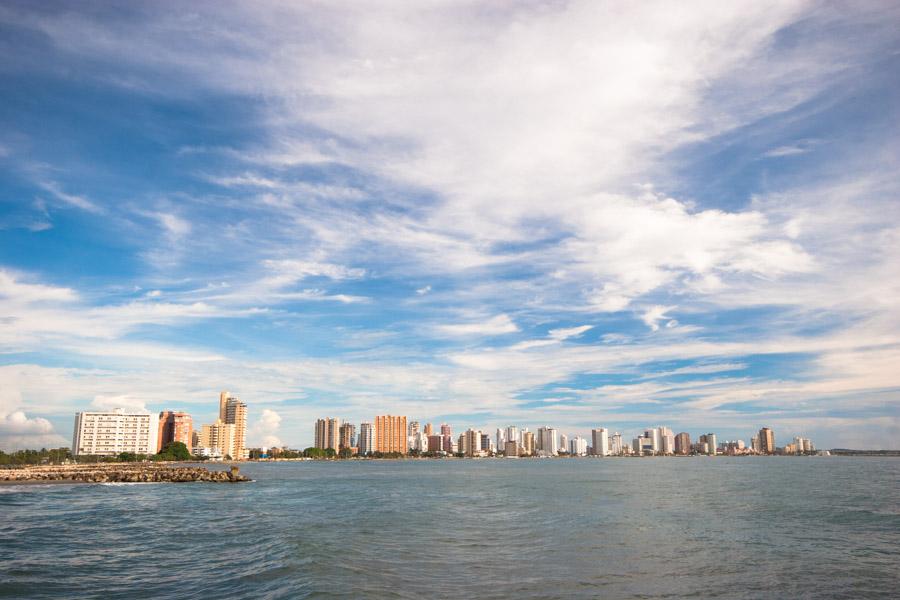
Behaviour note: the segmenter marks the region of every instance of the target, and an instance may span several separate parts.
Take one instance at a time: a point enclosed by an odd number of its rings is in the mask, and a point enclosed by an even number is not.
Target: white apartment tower
[[[600,428],[598,429],[593,429],[591,433],[592,435],[592,449],[594,455],[604,457],[609,455],[610,453],[608,430],[604,428]]]
[[[358,443],[358,452],[360,456],[375,452],[375,436],[374,425],[369,422],[364,422],[360,424]]]
[[[76,414],[74,427],[72,451],[74,455],[114,456],[124,452],[132,452],[138,454],[154,454],[157,448],[158,424],[158,417],[144,411],[135,411],[118,408],[111,411],[81,412]]]

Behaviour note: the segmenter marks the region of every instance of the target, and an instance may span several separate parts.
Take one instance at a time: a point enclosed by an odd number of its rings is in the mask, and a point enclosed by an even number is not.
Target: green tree
[[[167,444],[161,452],[156,455],[157,460],[174,461],[188,461],[192,459],[190,452],[187,447],[183,442],[174,441]]]

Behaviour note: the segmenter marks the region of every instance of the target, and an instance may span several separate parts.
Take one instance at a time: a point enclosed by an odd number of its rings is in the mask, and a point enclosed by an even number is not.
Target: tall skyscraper
[[[72,449],[73,455],[85,455],[114,456],[124,452],[139,454],[152,454],[157,451],[159,419],[145,411],[134,411],[118,408],[110,411],[89,411],[76,413],[74,427]]]
[[[615,432],[611,438],[610,447],[610,454],[614,456],[619,456],[625,453],[625,448],[621,434],[619,432]]]
[[[495,432],[495,447],[498,452],[503,450],[505,446],[505,433],[503,429],[497,428]]]
[[[604,428],[600,428],[596,429],[593,429],[591,433],[592,441],[592,451],[594,455],[604,457],[610,454],[608,430]]]
[[[763,427],[759,432],[759,452],[765,454],[774,454],[775,450],[775,439],[773,430],[767,427]]]
[[[189,451],[192,447],[192,438],[193,428],[191,415],[183,412],[164,411],[159,413],[157,453],[169,444],[173,442],[183,442]]]
[[[506,429],[506,440],[514,442],[518,444],[520,442],[520,438],[517,426],[508,426]]]
[[[674,445],[674,435],[671,429],[667,427],[662,426],[658,427],[660,445],[660,453],[666,455],[674,454],[675,450]]]
[[[321,449],[333,449],[336,453],[340,448],[340,426],[338,418],[329,418],[318,419],[315,428],[315,447]]]
[[[716,455],[718,451],[717,436],[713,433],[707,433],[705,437],[706,441],[708,445],[708,454],[712,455]]]
[[[469,428],[461,437],[461,443],[459,451],[469,457],[478,456],[482,455],[483,451],[482,446],[482,434],[480,430]]]
[[[558,452],[559,434],[557,429],[547,426],[538,429],[537,441],[538,453],[544,456],[556,456]]]
[[[358,442],[358,455],[363,456],[369,454],[375,451],[375,436],[373,423],[363,422],[360,426]]]
[[[650,441],[649,450],[646,442],[642,443],[644,454],[660,454],[662,445],[659,428],[652,428],[644,431],[644,435],[642,437]]]
[[[573,456],[585,456],[587,453],[587,440],[586,440],[579,436],[577,436],[569,441],[569,454]]]
[[[536,446],[534,433],[529,431],[526,427],[520,434],[522,451],[521,455],[526,456],[531,456],[535,454],[536,450]]]
[[[233,460],[237,460],[239,450],[236,446],[236,426],[232,423],[224,423],[221,419],[217,419],[215,423],[202,425],[199,441],[200,447],[204,449],[208,449],[214,454],[224,457],[229,457]]]
[[[691,450],[691,442],[690,435],[685,432],[681,432],[675,436],[675,453],[681,455],[685,455],[690,454]]]
[[[407,416],[380,415],[382,416],[376,416],[375,423],[376,451],[384,453],[398,452],[402,454],[408,454]]]
[[[345,422],[339,426],[339,449],[354,447],[355,438],[356,434],[355,427],[352,423]]]
[[[220,419],[226,424],[234,424],[234,450],[236,454],[231,454],[233,460],[242,460],[247,458],[249,453],[246,447],[247,405],[242,402],[235,396],[231,396],[229,392],[225,391],[220,393]]]
[[[426,423],[424,430],[424,434],[427,436],[431,436],[434,435],[434,432],[432,423]]]
[[[411,421],[408,426],[409,430],[408,435],[410,436],[417,435],[420,431],[420,425],[418,421]]]

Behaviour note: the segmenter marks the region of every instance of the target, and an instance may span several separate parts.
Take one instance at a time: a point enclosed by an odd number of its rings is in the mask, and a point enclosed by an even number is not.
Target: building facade
[[[374,424],[367,422],[360,423],[358,442],[358,455],[365,455],[375,452],[375,441]]]
[[[607,457],[610,454],[608,430],[604,428],[600,428],[591,430],[592,444],[592,455]]]
[[[327,417],[327,418],[317,420],[315,428],[315,441],[314,439],[315,448],[322,449],[331,449],[337,452],[340,448],[340,424],[339,419]]]
[[[767,427],[763,427],[759,432],[759,452],[763,454],[775,454],[775,439],[773,430]]]
[[[398,452],[402,454],[408,454],[407,417],[403,416],[382,415],[375,418],[375,452],[388,453]]]
[[[131,452],[137,454],[152,454],[157,452],[159,419],[147,412],[116,409],[110,411],[90,411],[77,413],[75,417],[72,448],[73,455],[115,456],[123,452]]]
[[[356,430],[355,425],[345,422],[339,426],[339,449],[352,448],[355,444]]]
[[[157,453],[169,444],[173,442],[181,442],[190,450],[192,447],[192,436],[193,432],[192,417],[188,414],[183,412],[163,411],[159,413]]]
[[[229,457],[233,460],[238,460],[237,456],[240,449],[237,444],[236,435],[236,426],[232,423],[224,423],[220,418],[214,424],[206,424],[202,426],[199,438],[199,454],[207,451],[211,452],[213,456]]]
[[[691,441],[689,433],[685,432],[681,432],[675,436],[675,453],[679,455],[687,455],[691,453]]]

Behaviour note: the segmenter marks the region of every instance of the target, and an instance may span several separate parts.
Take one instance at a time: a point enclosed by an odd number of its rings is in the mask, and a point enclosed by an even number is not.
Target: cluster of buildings
[[[591,429],[590,440],[577,436],[570,437],[551,426],[539,427],[536,432],[514,426],[496,429],[493,435],[471,427],[454,438],[450,424],[441,424],[438,432],[430,422],[422,427],[418,421],[409,421],[406,416],[383,415],[375,417],[374,421],[355,424],[330,417],[317,420],[315,428],[315,447],[351,456],[367,456],[377,454],[460,455],[468,457],[502,456],[511,457],[538,456],[644,456],[691,455],[803,454],[816,452],[810,439],[800,438],[782,448],[776,448],[773,431],[766,426],[753,436],[749,446],[742,440],[719,442],[715,433],[701,434],[695,442],[687,432],[674,433],[670,428],[663,426],[647,429],[628,443],[620,433],[603,428]]]
[[[248,458],[249,451],[246,446],[247,405],[226,391],[220,393],[218,418],[214,423],[202,425],[199,431],[194,429],[192,416],[186,412],[165,410],[157,416],[147,411],[121,408],[105,411],[88,411],[77,413],[75,417],[72,449],[73,455],[116,456],[122,453],[142,454],[146,455],[158,453],[172,442],[182,442],[194,455],[214,459],[229,458],[234,461]]]

